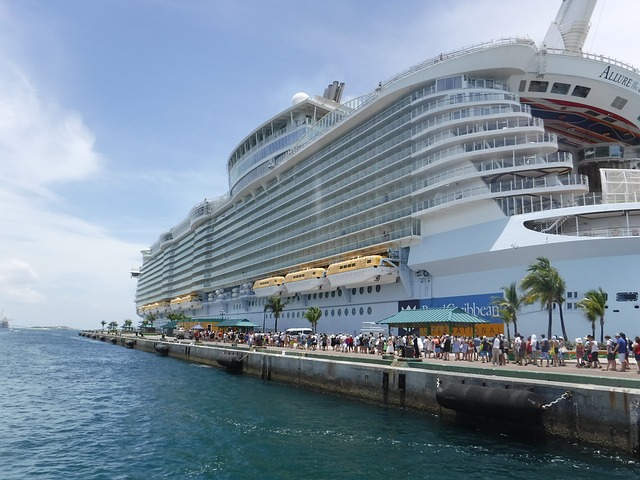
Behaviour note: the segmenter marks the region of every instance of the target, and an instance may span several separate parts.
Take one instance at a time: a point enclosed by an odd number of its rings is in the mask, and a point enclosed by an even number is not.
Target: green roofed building
[[[413,329],[417,328],[421,329],[421,333],[427,335],[440,335],[445,333],[453,335],[471,336],[493,334],[485,331],[488,326],[498,326],[485,319],[468,314],[462,309],[457,307],[453,308],[443,307],[438,308],[433,308],[414,310],[403,310],[392,316],[377,322],[378,324],[396,328]]]

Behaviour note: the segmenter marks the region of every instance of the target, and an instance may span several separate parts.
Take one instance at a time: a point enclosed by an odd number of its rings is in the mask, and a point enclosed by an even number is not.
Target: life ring
[[[612,235],[616,237],[620,235],[620,233],[618,229],[613,229],[612,231]]]

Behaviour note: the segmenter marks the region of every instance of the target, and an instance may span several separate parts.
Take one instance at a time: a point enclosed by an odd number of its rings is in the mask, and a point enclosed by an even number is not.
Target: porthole
[[[363,315],[364,314],[364,310],[363,307],[360,307],[359,311],[360,315]]]
[[[356,314],[356,308],[354,308],[356,307],[352,308],[352,315],[355,316]]]
[[[331,316],[334,317],[335,315],[335,311],[333,308],[331,311]]]
[[[342,295],[342,290],[338,290],[337,293],[338,297],[341,297]]]
[[[369,306],[367,309],[367,314],[370,315],[372,314],[372,308]]]
[[[370,294],[371,294],[373,289],[372,290],[372,286],[368,286],[367,288],[367,292]]]
[[[364,287],[360,287],[359,292],[361,295],[364,293]]]
[[[329,310],[325,310],[324,312],[324,316],[327,317],[329,316],[328,311]]]
[[[349,309],[347,308],[345,308],[344,313],[345,317],[349,315]]]
[[[343,310],[339,309],[337,311],[337,315],[339,318],[342,314],[342,311]]]
[[[336,294],[335,290],[331,292],[331,297],[334,298]]]
[[[381,290],[381,286],[380,285],[376,285],[376,291],[378,294]]]
[[[356,288],[352,288],[352,295],[356,295],[357,291],[357,290]]]

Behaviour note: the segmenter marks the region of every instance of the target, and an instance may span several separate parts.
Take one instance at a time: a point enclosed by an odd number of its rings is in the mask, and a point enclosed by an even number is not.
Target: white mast
[[[590,19],[596,4],[596,0],[563,0],[555,21],[551,24],[543,42],[543,48],[567,50],[577,52],[581,51],[587,36],[590,25]]]

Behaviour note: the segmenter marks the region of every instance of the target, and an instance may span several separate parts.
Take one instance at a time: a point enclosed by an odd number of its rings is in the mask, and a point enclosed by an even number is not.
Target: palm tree
[[[603,290],[601,286],[597,290],[591,289],[585,293],[585,297],[578,302],[578,306],[592,323],[592,332],[595,338],[595,322],[599,317],[600,323],[600,342],[604,344],[604,317],[606,309],[607,294]]]
[[[103,320],[101,321],[102,329],[104,332],[104,328],[107,323],[105,320]]]
[[[563,338],[568,340],[568,338],[564,321],[563,311],[562,307],[565,301],[566,285],[565,281],[559,274],[555,268],[553,270],[552,277],[555,285],[554,298],[555,303],[559,306],[559,312],[561,327],[563,335]]]
[[[146,332],[147,327],[148,323],[148,321],[147,319],[143,319],[140,323],[140,325],[142,329],[143,332]]]
[[[302,315],[312,324],[313,332],[316,333],[316,329],[318,321],[322,316],[322,310],[318,307],[309,307],[309,309]]]
[[[503,291],[503,297],[493,297],[491,303],[497,306],[499,316],[504,320],[507,325],[507,336],[510,341],[509,323],[513,323],[514,327],[514,333],[518,333],[517,322],[517,315],[521,308],[524,302],[524,297],[519,295],[516,282],[514,282],[510,285],[501,287]]]
[[[553,305],[557,296],[558,287],[557,283],[560,278],[555,268],[551,266],[550,261],[545,257],[538,257],[536,262],[528,267],[527,274],[521,283],[522,289],[526,292],[524,298],[525,303],[530,304],[539,301],[542,307],[547,309],[548,313],[548,338],[551,338],[553,315],[552,317]]]
[[[130,319],[125,319],[124,322],[124,326],[126,330],[131,330],[131,328],[133,321]]]
[[[278,332],[277,323],[278,325],[278,320],[287,303],[288,302],[282,302],[282,298],[277,296],[270,297],[264,307],[264,311],[270,310],[273,314],[275,318],[275,326],[274,328],[275,332]]]
[[[498,310],[498,315],[506,326],[507,332],[507,337],[510,343],[510,331],[509,326],[513,321],[513,312],[507,309],[503,308]]]
[[[118,323],[115,321],[113,321],[109,323],[109,331],[116,331],[117,329]]]
[[[174,313],[173,312],[166,315],[166,316],[169,321],[174,321],[178,322],[179,321],[184,322],[189,321],[191,317],[187,316],[184,312]]]
[[[147,315],[145,317],[152,330],[154,326],[153,323],[157,320],[157,316],[155,314],[151,313]]]

